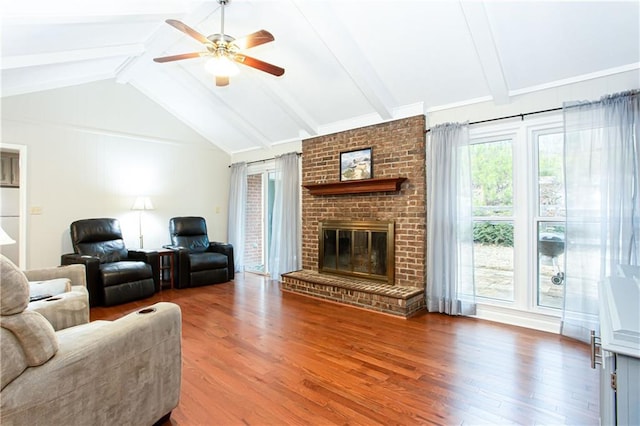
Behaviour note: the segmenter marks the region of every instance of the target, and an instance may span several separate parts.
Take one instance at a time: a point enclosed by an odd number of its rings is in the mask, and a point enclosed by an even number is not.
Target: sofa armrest
[[[152,269],[153,278],[155,287],[157,293],[160,289],[160,280],[159,257],[157,251],[153,250],[147,250],[141,249],[137,250],[133,250],[129,249],[128,252],[128,259],[131,260],[142,261],[150,265]]]
[[[86,286],[72,286],[71,291],[58,294],[51,298],[38,301],[29,302],[27,309],[37,312],[44,316],[52,325],[56,331],[82,324],[89,323],[90,319],[89,296]]]
[[[221,253],[226,255],[228,259],[228,276],[229,280],[233,280],[235,271],[234,260],[233,246],[229,243],[214,242],[210,242],[210,250],[216,252]]]
[[[64,265],[81,264],[85,266],[87,288],[90,296],[90,306],[102,306],[104,297],[100,274],[100,261],[98,257],[84,255],[80,255],[75,253],[61,255],[61,264]]]
[[[86,269],[84,264],[72,264],[70,265],[47,268],[29,270],[23,271],[29,281],[42,281],[60,278],[68,278],[71,282],[72,286],[82,286],[86,288],[87,284],[86,277]]]
[[[151,306],[155,311],[144,314],[135,312],[114,321],[96,321],[57,332],[59,349],[55,356],[41,366],[29,368],[2,390],[0,401],[0,424],[54,424],[77,425],[104,424],[153,424],[176,407],[179,399],[181,380],[181,309],[173,303],[162,302]],[[66,407],[60,410],[52,410],[51,407]]]

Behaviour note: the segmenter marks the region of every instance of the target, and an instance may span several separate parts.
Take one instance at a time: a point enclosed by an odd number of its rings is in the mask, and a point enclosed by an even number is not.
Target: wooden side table
[[[168,283],[170,289],[174,289],[174,251],[170,249],[161,248],[157,250],[159,257],[160,286],[160,290],[162,290],[164,284]],[[168,279],[165,279],[165,273],[168,273],[169,277]]]

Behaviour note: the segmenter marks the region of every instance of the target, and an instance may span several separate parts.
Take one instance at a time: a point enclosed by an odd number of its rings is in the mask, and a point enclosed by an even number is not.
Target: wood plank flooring
[[[590,369],[588,347],[557,335],[468,318],[454,318],[438,314],[423,314],[406,320],[280,291],[278,284],[256,274],[236,274],[235,282],[182,290],[165,290],[149,299],[109,308],[92,308],[91,319],[112,319],[159,301],[171,301],[181,306],[183,317],[183,376],[180,402],[168,425],[410,425],[427,424],[450,425],[501,424],[598,425],[597,371]]]

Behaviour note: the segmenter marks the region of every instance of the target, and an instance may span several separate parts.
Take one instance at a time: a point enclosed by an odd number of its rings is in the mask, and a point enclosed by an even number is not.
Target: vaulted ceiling
[[[281,78],[242,65],[227,87],[216,87],[211,75],[203,69],[204,57],[160,64],[153,61],[154,57],[202,51],[202,44],[165,23],[168,18],[180,20],[205,36],[220,32],[221,12],[218,1],[145,0],[76,1],[2,0],[1,32],[1,94],[5,97],[108,79],[133,86],[224,151],[233,154],[339,130],[347,124],[360,121],[364,125],[487,100],[503,105],[515,96],[573,82],[640,69],[640,1],[547,1],[273,0],[232,0],[225,8],[225,33],[238,38],[264,28],[275,36],[275,41],[246,50],[246,54],[286,69]]]

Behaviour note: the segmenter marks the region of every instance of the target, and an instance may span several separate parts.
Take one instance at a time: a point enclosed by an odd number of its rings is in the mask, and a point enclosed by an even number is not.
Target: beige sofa
[[[0,254],[1,269],[0,274],[0,425],[150,425],[169,416],[178,403],[181,380],[181,312],[177,305],[170,303],[159,303],[113,321],[96,321],[55,331],[51,323],[35,310],[26,309],[29,303],[29,285],[25,274],[6,258]]]
[[[43,286],[39,293],[51,293],[53,297],[29,303],[27,309],[35,311],[43,315],[53,326],[56,331],[73,326],[88,323],[90,318],[89,295],[86,285],[85,265],[78,264],[65,266],[30,270],[24,271],[32,290]],[[62,279],[69,279],[70,288],[62,293],[48,291],[48,282]]]

